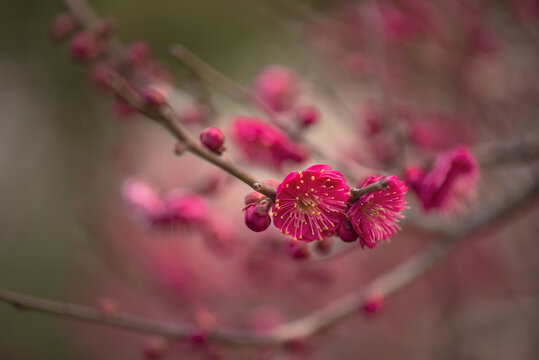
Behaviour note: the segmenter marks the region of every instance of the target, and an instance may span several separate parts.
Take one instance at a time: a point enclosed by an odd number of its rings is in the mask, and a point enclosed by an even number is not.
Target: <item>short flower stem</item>
[[[360,197],[366,194],[376,190],[382,190],[386,189],[388,185],[388,181],[385,178],[380,180],[361,188],[352,188],[350,191],[350,197],[348,201],[351,204],[355,203]]]

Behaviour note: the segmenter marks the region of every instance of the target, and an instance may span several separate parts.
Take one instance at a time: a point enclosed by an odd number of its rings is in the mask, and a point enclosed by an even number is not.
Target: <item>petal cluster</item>
[[[164,196],[160,196],[151,186],[142,180],[132,178],[124,181],[122,192],[124,200],[136,217],[146,223],[152,225],[199,225],[205,222],[208,217],[208,207],[205,200],[201,197],[197,195],[178,190],[172,190]]]
[[[401,212],[405,207],[404,195],[408,191],[405,183],[397,179],[396,175],[386,177],[388,184],[386,189],[373,191],[360,197],[350,208],[348,212],[348,217],[353,229],[359,236],[361,247],[375,248],[378,242],[387,239],[393,235],[399,227],[397,223],[399,218],[402,218]],[[374,176],[367,179],[360,187],[364,187],[379,180],[383,179],[383,176],[375,177]]]
[[[262,101],[274,111],[278,112],[283,111],[290,110],[294,104],[298,96],[299,90],[298,80],[295,74],[290,70],[284,67],[273,65],[264,69],[255,77],[251,91],[255,101]]]
[[[457,211],[461,209],[467,201],[475,195],[477,182],[479,175],[478,165],[474,157],[467,147],[461,146],[440,155],[435,162],[430,170],[426,171],[420,168],[411,165],[406,172],[406,181],[416,193],[425,211],[436,209],[444,213],[448,213]]]
[[[314,165],[303,171],[290,173],[277,188],[276,199],[272,211],[274,225],[282,232],[291,236],[295,239],[305,241],[322,240],[334,234],[346,216],[347,207],[347,200],[350,194],[344,178],[339,172],[332,170],[328,165]]]
[[[285,161],[291,161],[299,163],[305,160],[306,156],[305,150],[299,145],[295,143],[283,132],[279,129],[258,119],[250,117],[239,116],[233,119],[231,123],[231,130],[232,138],[235,143],[242,151],[245,157],[252,162],[257,164],[270,165],[276,169],[280,169]]]

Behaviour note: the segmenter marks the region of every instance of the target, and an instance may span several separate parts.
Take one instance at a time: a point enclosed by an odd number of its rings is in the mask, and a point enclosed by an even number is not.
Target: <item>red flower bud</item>
[[[368,314],[373,314],[379,311],[383,306],[384,301],[384,297],[380,294],[375,293],[368,296],[363,305],[363,311],[367,313]]]
[[[215,127],[211,127],[202,131],[200,135],[200,139],[203,145],[214,152],[221,154],[225,149],[223,145],[225,140],[223,132],[219,128]]]
[[[348,219],[345,219],[341,224],[339,227],[338,232],[338,236],[345,242],[353,242],[357,240],[358,236],[358,235],[353,228],[352,224],[351,223]]]
[[[165,94],[161,91],[155,88],[151,87],[146,87],[142,92],[142,96],[147,105],[154,107],[160,107],[164,105],[166,101],[166,99]]]
[[[296,113],[296,117],[300,124],[304,127],[308,127],[314,124],[318,121],[319,117],[319,113],[317,109],[315,107],[311,106],[303,106],[298,109]]]
[[[254,204],[258,204],[265,196],[262,194],[258,192],[252,192],[247,195],[246,196],[244,201],[245,205]]]
[[[81,32],[73,37],[70,43],[69,49],[71,57],[75,60],[83,61],[87,61],[95,59],[99,55],[101,51],[101,46],[99,42],[94,35],[88,32]]]
[[[268,212],[267,208],[261,205],[253,205],[248,207],[245,211],[245,223],[248,228],[256,232],[260,232],[266,230],[269,226],[271,222],[271,218]]]

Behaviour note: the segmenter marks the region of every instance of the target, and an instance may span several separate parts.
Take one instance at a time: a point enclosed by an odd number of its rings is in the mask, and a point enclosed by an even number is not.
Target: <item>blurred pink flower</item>
[[[276,200],[273,209],[274,225],[287,235],[291,235],[295,239],[306,241],[322,240],[334,234],[345,217],[349,195],[349,188],[346,184],[344,177],[338,172],[332,170],[328,165],[314,165],[303,171],[290,173],[277,188]]]
[[[132,178],[125,181],[123,185],[122,194],[125,202],[133,212],[137,218],[145,223],[156,226],[173,225],[202,225],[206,220],[208,216],[208,207],[205,200],[201,197],[197,195],[188,193],[177,189],[171,191],[163,197],[162,197],[148,184],[141,180]]]
[[[306,159],[306,152],[300,145],[295,143],[281,130],[256,118],[239,116],[232,120],[231,125],[232,139],[248,159],[254,163],[265,165],[272,165],[275,169],[280,169],[285,161],[293,161],[299,163]]]
[[[399,227],[397,223],[399,218],[402,218],[401,212],[405,206],[404,196],[407,191],[407,188],[404,182],[398,180],[396,175],[386,177],[389,186],[383,190],[376,190],[362,196],[353,204],[348,212],[348,216],[355,231],[359,236],[361,247],[375,248],[379,241],[386,240],[394,234]],[[360,186],[363,187],[380,180],[384,178],[383,176],[376,177],[371,176]]]
[[[460,146],[439,156],[430,170],[426,172],[418,167],[412,166],[408,167],[405,176],[407,182],[416,193],[423,207],[427,211],[433,209],[438,209],[442,212],[446,213],[453,212],[460,210],[466,202],[475,195],[479,171],[478,166],[474,157],[467,147]]]
[[[299,89],[297,76],[290,70],[284,67],[275,65],[264,68],[255,78],[251,89],[254,102],[258,102],[262,101],[273,110],[278,112],[283,111],[290,110],[294,104],[298,95]]]

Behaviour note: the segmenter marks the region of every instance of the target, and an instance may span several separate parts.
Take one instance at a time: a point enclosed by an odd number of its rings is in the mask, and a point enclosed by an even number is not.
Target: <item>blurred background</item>
[[[173,143],[166,133],[148,121],[116,119],[109,98],[98,96],[90,85],[87,68],[70,60],[66,44],[53,44],[49,37],[50,22],[62,9],[58,2],[3,0],[0,4],[0,200],[0,286],[30,295],[94,305],[104,298],[115,298],[126,311],[158,319],[200,323],[204,319],[236,328],[249,327],[244,319],[262,313],[276,321],[292,320],[367,282],[433,240],[429,232],[408,227],[389,244],[373,251],[360,251],[329,264],[306,264],[284,256],[272,262],[253,254],[254,243],[264,238],[264,251],[273,251],[274,233],[259,236],[244,229],[241,209],[246,187],[235,182],[221,196],[212,198],[212,208],[228,217],[240,250],[230,257],[217,256],[198,244],[199,235],[181,233],[177,238],[195,238],[181,245],[173,235],[140,230],[125,211],[120,195],[121,183],[131,175],[143,178],[164,192],[176,186],[188,186],[216,171],[187,155],[179,159],[172,155]],[[261,68],[273,64],[285,65],[301,75],[307,85],[306,98],[320,108],[322,123],[307,135],[324,149],[341,151],[360,163],[391,168],[366,133],[369,103],[385,100],[379,83],[368,76],[377,63],[378,40],[364,28],[366,20],[351,10],[365,2],[333,1],[304,2],[228,0],[171,1],[167,0],[141,1],[91,0],[97,12],[117,19],[117,36],[126,43],[142,39],[151,44],[155,58],[165,63],[174,75],[183,71],[167,52],[171,43],[181,43],[232,79],[247,85]],[[427,359],[534,359],[539,356],[538,243],[537,204],[491,232],[463,245],[430,274],[389,300],[379,318],[359,316],[316,338],[308,352],[299,354],[222,351],[221,358],[270,359],[305,358],[326,359],[394,358]],[[382,36],[389,69],[385,75],[395,104],[429,123],[449,124],[447,148],[461,142],[474,147],[514,139],[537,138],[539,106],[539,3],[535,1],[456,1],[431,3],[423,16],[415,15],[412,26],[401,18],[420,7],[415,1],[383,1],[386,27]],[[0,359],[93,359],[144,358],[144,349],[150,338],[35,313],[18,312],[0,304]],[[537,157],[484,170],[476,205],[456,219],[422,213],[415,198],[409,197],[410,217],[427,223],[458,225],[466,216],[505,203],[515,186],[536,181]],[[224,125],[231,115],[252,112],[218,91],[211,90],[218,112],[216,123]],[[439,150],[423,145],[406,151],[406,161],[431,161]],[[179,345],[168,358],[210,358],[220,349],[205,352]],[[253,166],[259,175],[282,180],[284,174]],[[290,170],[303,169],[307,164],[286,167]],[[165,256],[172,250],[179,258]],[[319,163],[315,156],[307,162]]]

